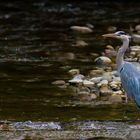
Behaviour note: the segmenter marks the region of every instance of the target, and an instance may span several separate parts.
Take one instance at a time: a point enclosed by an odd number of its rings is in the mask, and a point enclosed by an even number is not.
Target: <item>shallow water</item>
[[[81,127],[77,122],[91,120],[113,120],[111,121],[120,120],[135,120],[139,119],[139,112],[133,103],[129,104],[127,108],[126,105],[108,105],[110,104],[103,105],[99,102],[82,102],[74,100],[71,89],[61,89],[56,87],[51,84],[53,81],[61,79],[66,81],[70,78],[67,71],[72,68],[79,68],[82,74],[85,74],[95,67],[94,58],[90,53],[101,53],[107,43],[118,43],[111,41],[106,41],[101,38],[101,34],[106,33],[108,26],[113,25],[118,27],[118,30],[122,30],[129,31],[131,25],[133,27],[138,24],[140,21],[139,15],[140,11],[139,7],[140,3],[136,3],[98,2],[92,2],[88,1],[82,2],[69,2],[63,1],[61,2],[40,0],[42,1],[30,1],[27,6],[26,1],[1,2],[0,5],[0,121],[8,121],[20,123],[25,121],[40,122],[58,122],[62,123],[67,122],[76,122],[77,126],[72,127]],[[89,23],[95,26],[94,32],[88,35],[80,35],[75,34],[70,30],[70,26],[75,25],[85,25]],[[89,45],[83,48],[77,48],[72,46],[78,38],[85,40]],[[61,57],[63,56],[67,56],[67,53],[74,53],[74,58]],[[68,128],[72,126],[68,123]],[[103,135],[99,137],[104,137]]]

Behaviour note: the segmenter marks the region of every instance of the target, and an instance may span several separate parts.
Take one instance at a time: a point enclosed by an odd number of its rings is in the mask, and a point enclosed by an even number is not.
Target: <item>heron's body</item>
[[[119,70],[120,75],[121,79],[122,85],[124,89],[127,94],[127,95],[130,99],[134,100],[138,107],[140,107],[140,73],[134,66],[134,65],[128,62],[124,62],[124,63],[120,69]]]
[[[140,73],[133,64],[124,61],[124,55],[126,51],[129,46],[129,36],[127,36],[125,32],[121,31],[119,31],[113,34],[106,34],[102,36],[107,37],[111,37],[119,39],[123,42],[122,46],[120,47],[118,51],[116,60],[118,72],[119,72],[122,84],[122,85],[124,89],[127,94],[127,95],[130,99],[134,100],[138,107],[140,107]]]

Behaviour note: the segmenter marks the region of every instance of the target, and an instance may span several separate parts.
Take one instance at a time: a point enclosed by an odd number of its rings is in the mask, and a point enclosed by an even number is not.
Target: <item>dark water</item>
[[[140,14],[140,3],[125,2],[101,2],[79,1],[75,2],[61,1],[63,2],[42,0],[40,1],[24,1],[0,2],[0,120],[7,120],[16,122],[19,121],[25,121],[29,120],[37,122],[38,121],[46,122],[51,121],[62,122],[73,121],[96,120],[126,120],[124,114],[126,111],[126,106],[120,105],[98,105],[96,106],[91,103],[78,102],[73,99],[72,92],[70,89],[60,89],[52,85],[52,81],[61,79],[66,81],[70,78],[67,71],[72,68],[79,68],[82,74],[86,74],[89,70],[94,68],[94,58],[91,54],[91,52],[100,54],[106,44],[111,42],[104,41],[101,37],[102,34],[107,32],[107,27],[112,25],[117,27],[120,30],[124,30],[129,32],[130,26],[135,27],[140,21],[139,12]],[[84,26],[89,23],[95,26],[94,32],[90,34],[78,36],[89,44],[86,48],[77,48],[72,46],[77,39],[77,35],[70,30],[70,26],[75,25],[82,25]],[[134,105],[130,105],[127,114],[127,120],[138,119],[138,118],[135,112],[138,112],[136,107]],[[74,59],[65,57],[69,53],[74,53]]]

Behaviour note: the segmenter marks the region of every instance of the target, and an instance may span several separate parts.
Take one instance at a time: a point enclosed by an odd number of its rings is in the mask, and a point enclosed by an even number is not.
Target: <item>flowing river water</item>
[[[83,74],[85,74],[95,67],[94,61],[94,57],[90,55],[91,52],[101,54],[104,48],[109,42],[102,39],[101,35],[107,32],[107,28],[112,25],[117,27],[120,30],[130,31],[130,28],[140,23],[140,19],[139,15],[140,11],[140,3],[128,2],[82,1],[69,1],[39,0],[41,1],[32,0],[28,1],[6,1],[0,2],[0,139],[8,140],[9,139],[35,139],[39,140],[46,139],[89,139],[134,139],[140,137],[140,127],[138,119],[139,111],[134,104],[130,104],[127,108],[126,105],[106,105],[102,104],[96,105],[91,102],[82,102],[74,100],[71,89],[67,88],[62,89],[50,84],[56,80],[63,80],[67,81],[71,78],[67,73],[69,69],[75,68],[79,68]],[[78,37],[88,42],[88,46],[82,48],[74,47],[73,45],[77,39],[77,35],[70,30],[70,26],[75,25],[84,25],[91,24],[95,26],[93,33],[82,35]],[[123,117],[127,109],[127,118]],[[69,58],[65,56],[69,54],[73,56]]]

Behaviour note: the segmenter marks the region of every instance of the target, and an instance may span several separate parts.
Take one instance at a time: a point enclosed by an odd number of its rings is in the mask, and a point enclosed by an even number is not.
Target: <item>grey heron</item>
[[[117,53],[116,61],[117,65],[117,69],[120,75],[121,80],[122,84],[122,86],[127,95],[127,97],[133,100],[134,100],[134,101],[139,108],[140,106],[140,73],[133,64],[132,64],[128,62],[124,61],[124,55],[126,51],[129,46],[129,36],[123,31],[119,31],[114,33],[108,34],[104,34],[103,37],[108,37],[120,39],[122,41],[122,45],[119,49]]]

